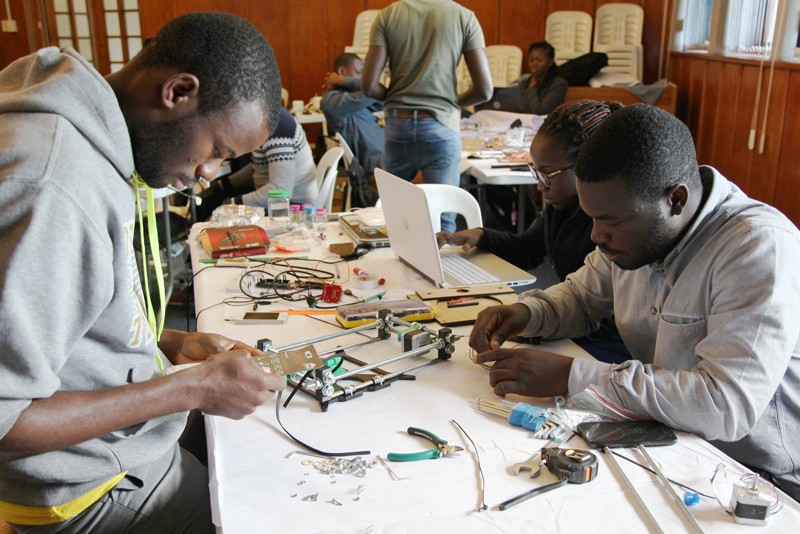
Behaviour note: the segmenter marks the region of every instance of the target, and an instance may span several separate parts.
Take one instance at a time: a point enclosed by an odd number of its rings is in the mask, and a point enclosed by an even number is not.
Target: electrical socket
[[[12,19],[7,20],[2,20],[2,32],[11,33],[16,33],[18,30],[16,21]]]

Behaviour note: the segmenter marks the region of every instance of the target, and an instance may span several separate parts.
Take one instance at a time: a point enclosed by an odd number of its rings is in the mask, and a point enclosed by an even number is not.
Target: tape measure
[[[549,471],[553,473],[561,480],[565,480],[569,483],[580,484],[592,481],[596,477],[598,464],[597,457],[589,451],[577,449],[562,449],[554,447],[542,448],[542,459],[546,464]]]

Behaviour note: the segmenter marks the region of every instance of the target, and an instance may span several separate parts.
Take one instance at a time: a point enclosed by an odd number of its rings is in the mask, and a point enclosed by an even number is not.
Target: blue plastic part
[[[546,408],[539,407],[524,403],[518,403],[511,411],[509,417],[509,421],[512,425],[521,427],[531,431],[535,431],[539,429],[543,423],[547,420],[545,416]]]
[[[691,506],[695,505],[699,503],[699,494],[696,492],[685,492],[683,496],[683,501],[686,506]]]

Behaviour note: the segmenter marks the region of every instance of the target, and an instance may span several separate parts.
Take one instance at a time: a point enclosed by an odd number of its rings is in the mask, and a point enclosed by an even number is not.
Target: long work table
[[[498,504],[557,479],[547,470],[533,479],[526,470],[515,476],[511,466],[539,454],[546,442],[503,418],[477,409],[477,398],[498,400],[488,383],[488,371],[472,362],[468,345],[469,326],[455,326],[452,333],[461,335],[450,358],[439,360],[434,352],[380,366],[388,373],[435,360],[384,387],[329,404],[325,410],[316,399],[299,391],[284,408],[290,390],[283,392],[278,411],[275,398],[239,422],[211,415],[205,418],[208,442],[210,484],[215,525],[224,533],[276,532],[465,533],[503,533],[656,532],[648,512],[664,533],[695,531],[654,473],[618,458],[630,486],[601,451],[592,451],[598,458],[596,477],[591,482],[563,486],[501,511]],[[342,331],[329,310],[310,311],[306,302],[275,301],[258,311],[294,310],[281,325],[241,325],[228,320],[248,307],[235,307],[220,303],[237,294],[243,267],[215,267],[198,242],[199,223],[190,236],[198,331],[218,332],[254,345],[267,337],[274,347],[284,347]],[[720,463],[741,470],[738,464],[697,436],[679,432],[677,445],[647,448],[665,476],[705,495],[689,510],[704,533],[746,532],[750,527],[738,524],[718,505],[710,479]],[[420,289],[433,289],[431,283],[396,259],[390,248],[378,248],[353,261],[336,265],[308,262],[301,265],[327,270],[341,286],[354,294],[343,297],[343,304],[384,291],[383,302],[401,300]],[[387,461],[388,453],[418,453],[435,448],[431,442],[407,432],[408,427],[422,428],[464,450],[441,458],[402,462]],[[396,334],[386,339],[345,350],[367,364],[381,361],[404,351]],[[757,532],[792,532],[800,522],[800,506],[787,497],[785,507]],[[339,259],[327,249],[331,243],[349,241],[336,222],[329,222],[323,246],[292,254],[323,260]],[[277,416],[288,432],[317,450],[341,453],[363,451],[359,460],[340,454],[339,467],[352,473],[329,472],[331,466],[292,440],[282,429]],[[313,344],[318,353],[362,342],[375,332],[364,331]],[[581,358],[591,357],[569,340],[545,343],[540,348]],[[356,267],[383,277],[386,283],[376,288],[360,288],[352,273]],[[625,457],[643,464],[646,460],[636,450],[618,449]],[[289,259],[280,265],[264,267],[271,274],[299,263]],[[564,447],[580,449],[587,445],[576,435]],[[551,399],[511,399],[551,407]],[[635,488],[648,510],[639,505],[631,488]],[[436,332],[441,327],[433,321],[426,326]],[[268,257],[289,256],[269,250]],[[679,496],[687,490],[673,485]]]

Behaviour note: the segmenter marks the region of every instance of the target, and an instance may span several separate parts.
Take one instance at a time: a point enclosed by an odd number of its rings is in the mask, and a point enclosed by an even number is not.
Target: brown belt
[[[412,109],[392,109],[387,112],[385,117],[389,118],[412,119],[427,118],[436,118],[432,112],[426,110]]]

